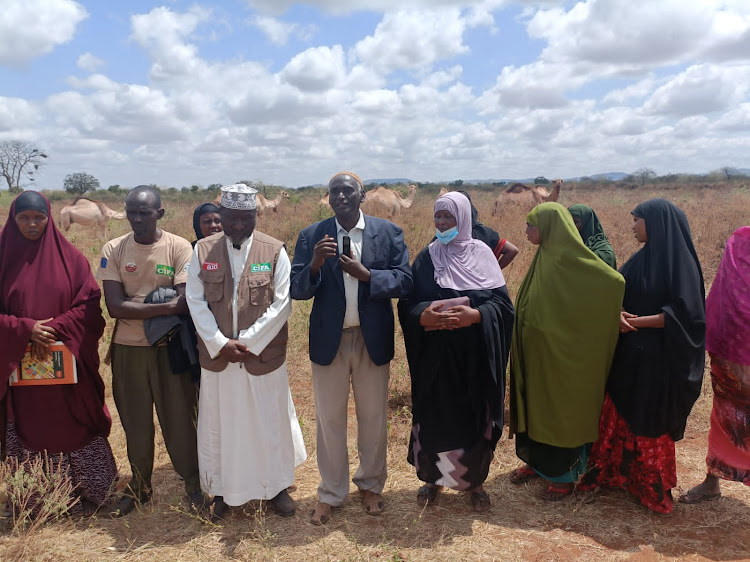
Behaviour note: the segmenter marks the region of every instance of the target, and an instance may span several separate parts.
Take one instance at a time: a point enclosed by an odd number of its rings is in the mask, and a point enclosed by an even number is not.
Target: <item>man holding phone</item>
[[[320,525],[329,521],[332,508],[343,504],[349,492],[349,472],[347,442],[347,407],[350,384],[353,389],[358,426],[358,453],[360,464],[353,479],[361,494],[365,511],[370,515],[380,515],[384,507],[381,495],[386,480],[387,426],[387,405],[389,364],[394,354],[394,322],[391,299],[407,295],[411,290],[413,281],[402,230],[390,221],[364,215],[359,208],[366,195],[361,180],[350,171],[333,175],[329,183],[329,203],[336,216],[307,227],[300,234],[296,245],[291,276],[291,298],[298,300],[314,299],[310,320],[309,343],[316,406],[317,456],[321,480],[318,490],[319,500],[311,516],[311,524]]]

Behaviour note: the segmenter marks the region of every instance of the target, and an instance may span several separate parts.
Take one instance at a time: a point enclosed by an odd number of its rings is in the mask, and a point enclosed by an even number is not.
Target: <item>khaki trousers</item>
[[[353,390],[358,429],[357,442],[359,466],[352,480],[359,489],[382,493],[387,475],[387,405],[389,374],[389,364],[378,366],[373,363],[367,351],[360,328],[344,329],[338,352],[331,365],[323,366],[312,362],[312,370],[315,400],[317,437],[317,461],[321,479],[318,491],[319,501],[335,506],[343,504],[349,492],[349,461],[347,443],[348,400],[350,384]]]
[[[174,374],[170,367],[166,346],[156,347],[143,347],[112,344],[112,375],[113,395],[126,437],[127,451],[133,476],[129,486],[137,498],[145,499],[151,495],[151,481],[154,459],[154,434],[153,410],[155,406],[168,454],[176,471],[184,480],[186,493],[190,493],[200,489],[196,433],[197,411],[197,390],[188,373]]]

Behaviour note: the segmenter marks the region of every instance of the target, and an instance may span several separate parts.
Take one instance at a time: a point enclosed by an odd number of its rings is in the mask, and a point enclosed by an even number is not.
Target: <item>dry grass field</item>
[[[445,492],[435,507],[420,510],[414,500],[419,483],[405,457],[410,427],[410,387],[401,334],[397,333],[396,356],[391,365],[388,466],[389,476],[385,491],[386,510],[381,517],[367,517],[354,493],[326,527],[312,527],[307,516],[316,500],[315,417],[307,343],[307,325],[311,302],[295,302],[290,323],[289,360],[290,383],[310,458],[299,468],[293,497],[298,501],[297,516],[285,520],[251,505],[237,511],[219,527],[187,514],[182,487],[158,436],[153,500],[140,511],[118,520],[99,517],[65,519],[26,535],[14,532],[10,522],[0,523],[0,560],[152,561],[299,560],[655,560],[678,558],[693,560],[750,560],[750,489],[738,483],[724,483],[722,500],[694,506],[676,505],[674,517],[666,519],[652,515],[623,492],[604,492],[587,504],[578,495],[558,503],[547,503],[537,498],[542,485],[539,481],[518,487],[509,483],[508,473],[519,465],[512,440],[501,438],[486,487],[494,502],[490,513],[474,514],[464,493]],[[726,239],[739,226],[750,224],[750,185],[735,184],[709,189],[690,188],[627,190],[576,190],[573,184],[562,187],[561,204],[587,203],[597,211],[621,264],[638,248],[631,232],[631,211],[638,202],[658,195],[668,198],[686,210],[709,289]],[[685,490],[703,479],[711,394],[707,373],[702,395],[691,413],[685,439],[677,444],[678,486]],[[521,252],[505,273],[513,297],[535,251],[525,238],[525,213],[518,211],[491,217],[493,194],[470,189],[482,220],[520,247]],[[257,228],[286,242],[291,255],[299,229],[331,214],[311,195],[284,203],[278,213],[260,217]],[[436,194],[419,193],[413,205],[394,220],[403,227],[412,259],[432,237],[432,204]],[[108,389],[107,401],[114,421],[110,439],[123,479],[129,477],[124,435],[111,396],[109,367],[101,366]],[[162,228],[192,239],[191,217],[194,204],[167,202]],[[102,243],[94,230],[73,226],[68,236],[96,266]],[[109,238],[129,231],[125,221],[110,224]],[[5,222],[10,200],[6,191],[0,199],[0,221]],[[352,405],[350,412],[350,451],[354,451],[356,424]],[[101,343],[101,351],[109,344],[111,321]],[[56,217],[63,203],[53,204]],[[352,470],[357,465],[356,452],[351,459]]]

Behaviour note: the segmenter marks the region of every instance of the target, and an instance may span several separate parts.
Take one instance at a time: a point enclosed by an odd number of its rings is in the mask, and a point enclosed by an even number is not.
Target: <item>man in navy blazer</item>
[[[394,317],[390,299],[405,296],[411,291],[413,281],[402,229],[386,220],[364,215],[359,208],[366,195],[361,180],[352,172],[342,172],[332,177],[329,183],[329,202],[336,216],[307,227],[299,234],[292,265],[290,295],[297,300],[314,299],[309,328],[309,350],[312,367],[316,411],[317,457],[321,480],[318,490],[319,500],[311,516],[311,522],[318,526],[330,520],[331,509],[344,503],[349,491],[349,470],[347,444],[347,408],[350,384],[353,389],[358,426],[358,452],[360,464],[352,480],[360,490],[366,513],[379,516],[384,506],[381,496],[387,474],[387,405],[389,364],[394,355]],[[351,248],[348,256],[342,249],[347,243]]]

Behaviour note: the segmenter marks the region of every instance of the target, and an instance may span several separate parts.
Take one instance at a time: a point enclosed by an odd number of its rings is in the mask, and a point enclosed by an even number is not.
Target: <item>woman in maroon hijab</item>
[[[63,237],[50,219],[50,203],[44,196],[36,192],[26,191],[19,195],[11,205],[8,221],[0,234],[0,379],[0,400],[8,420],[1,429],[5,430],[5,453],[22,464],[46,453],[57,472],[68,473],[75,488],[75,495],[98,508],[106,503],[117,476],[116,464],[108,441],[111,419],[104,400],[104,384],[99,374],[98,342],[105,325],[100,306],[100,290],[82,253]],[[9,387],[9,377],[18,366],[29,344],[35,356],[47,355],[47,345],[61,340],[77,360],[78,383],[62,385]]]

